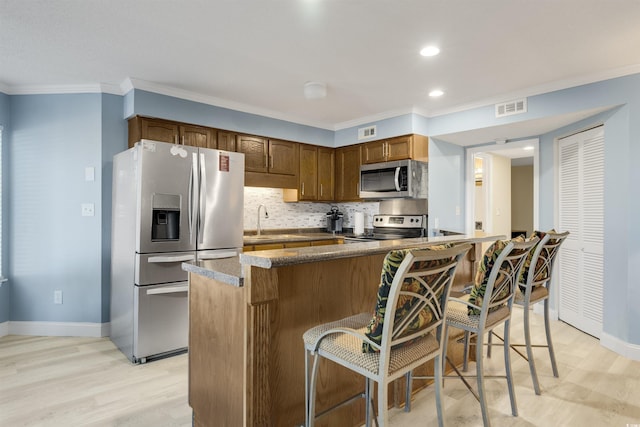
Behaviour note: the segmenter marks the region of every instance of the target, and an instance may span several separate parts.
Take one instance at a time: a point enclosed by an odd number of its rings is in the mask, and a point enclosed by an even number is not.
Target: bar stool
[[[525,262],[521,276],[519,286],[520,292],[516,294],[515,304],[524,309],[523,320],[525,344],[511,344],[511,348],[528,361],[535,392],[537,396],[541,394],[533,353],[533,347],[548,347],[549,354],[554,377],[559,377],[551,336],[549,310],[549,300],[552,275],[554,264],[561,245],[568,236],[570,232],[558,233],[552,230],[546,233],[537,231],[533,234],[540,239],[540,241]],[[546,344],[532,344],[530,332],[530,310],[533,305],[544,300],[544,319],[546,339]],[[519,351],[516,347],[526,347],[526,356]]]
[[[510,241],[498,241],[488,248],[483,258],[470,294],[460,298],[451,298],[447,310],[444,344],[446,348],[448,340],[449,328],[454,327],[464,331],[464,347],[465,371],[471,338],[475,336],[475,346],[477,393],[471,386],[464,375],[449,361],[455,372],[480,403],[484,426],[490,426],[490,422],[484,386],[484,378],[506,378],[511,404],[511,409],[514,416],[518,415],[512,375],[509,346],[509,336],[511,313],[518,278],[527,255],[539,239],[535,238],[525,241],[522,236]],[[485,376],[483,370],[483,339],[484,335],[504,323],[505,337],[504,348],[505,376]]]
[[[439,425],[443,425],[442,406],[440,397],[444,318],[451,285],[459,261],[472,246],[465,244],[437,250],[432,248],[407,250],[395,250],[388,253],[384,259],[376,306],[373,318],[370,313],[364,313],[314,327],[304,333],[306,380],[306,427],[312,427],[316,419],[345,404],[364,396],[366,403],[365,420],[367,427],[371,425],[373,403],[371,397],[374,382],[378,384],[378,416],[375,423],[381,426],[388,426],[388,384],[426,361],[434,359],[436,368],[436,403]],[[318,414],[315,409],[315,400],[318,365],[322,357],[366,377],[364,392],[352,397]]]

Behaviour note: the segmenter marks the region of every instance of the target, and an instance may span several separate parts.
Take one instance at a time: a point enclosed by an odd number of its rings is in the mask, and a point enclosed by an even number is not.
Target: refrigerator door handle
[[[173,286],[150,289],[146,291],[146,295],[154,295],[169,294],[187,292],[189,288],[187,283],[186,285]]]
[[[196,232],[196,219],[197,212],[194,207],[194,203],[196,203],[196,199],[194,196],[198,191],[198,177],[196,173],[198,169],[197,158],[197,154],[193,152],[192,157],[192,163],[190,175],[189,188],[189,198],[188,203],[189,213],[188,211],[189,219],[189,227],[190,243],[193,244],[195,239],[194,233]]]
[[[165,263],[178,262],[195,261],[195,255],[181,255],[179,256],[157,256],[149,257],[147,261],[150,263]]]
[[[200,229],[204,220],[206,211],[207,187],[207,179],[205,157],[204,153],[200,153],[200,171],[201,177],[200,181],[199,202],[198,229]],[[203,230],[199,230],[198,235],[199,244],[203,244]]]

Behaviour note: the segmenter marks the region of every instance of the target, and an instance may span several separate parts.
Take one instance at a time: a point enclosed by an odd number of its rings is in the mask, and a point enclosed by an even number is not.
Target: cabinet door
[[[212,129],[200,126],[188,125],[179,125],[180,137],[180,144],[203,148],[216,148],[214,139]]]
[[[412,136],[403,136],[401,137],[393,138],[386,141],[386,160],[389,161],[408,159],[412,158]]]
[[[362,160],[363,164],[377,163],[386,161],[386,141],[373,141],[364,144],[362,150]]]
[[[317,200],[318,195],[317,192],[318,185],[317,180],[317,165],[318,151],[317,147],[304,144],[300,146],[300,177],[299,200]]]
[[[293,142],[270,139],[269,142],[269,173],[287,175],[297,175],[298,173],[297,163],[298,155],[298,144]]]
[[[237,151],[245,154],[245,171],[250,172],[256,172],[267,173],[268,171],[267,159],[268,153],[268,139],[245,135],[237,135]]]
[[[318,147],[317,169],[318,185],[318,200],[327,201],[334,201],[334,180],[335,158],[335,149],[323,147]]]
[[[176,123],[155,119],[141,118],[141,138],[171,143],[178,143],[179,128]]]
[[[231,132],[219,131],[217,133],[217,148],[221,150],[230,151],[237,151],[236,144],[236,134]]]
[[[335,153],[336,157],[336,170],[335,174],[336,180],[336,201],[355,201],[359,200],[359,186],[361,158],[361,145],[354,145],[338,148]]]

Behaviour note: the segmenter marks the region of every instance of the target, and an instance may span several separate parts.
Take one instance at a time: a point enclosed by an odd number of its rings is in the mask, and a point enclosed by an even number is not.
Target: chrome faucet
[[[268,212],[266,207],[264,204],[260,204],[258,208],[257,215],[257,235],[261,235],[260,215],[260,212],[261,208],[264,208],[265,218],[269,218]]]

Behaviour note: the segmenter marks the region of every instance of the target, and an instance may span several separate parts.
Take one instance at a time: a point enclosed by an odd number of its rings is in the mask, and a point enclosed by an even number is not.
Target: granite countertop
[[[205,260],[193,262],[186,262],[182,264],[183,270],[225,283],[240,287],[244,285],[243,274],[243,269],[238,256],[228,258]]]
[[[391,240],[369,241],[345,244],[310,247],[294,248],[249,252],[240,254],[240,264],[265,268],[273,268],[290,265],[333,259],[384,253],[394,249],[401,249],[415,247],[424,247],[447,242],[471,242],[494,241],[505,236],[496,236],[476,237],[472,235],[454,235],[450,236],[441,236]]]
[[[333,259],[363,256],[384,253],[394,249],[401,249],[415,247],[426,247],[447,242],[473,242],[494,241],[505,236],[494,236],[476,237],[472,235],[456,235],[454,236],[444,236],[378,241],[368,241],[357,243],[329,245],[247,252],[231,258],[183,263],[184,270],[210,278],[235,286],[244,286],[243,271],[244,266],[251,266],[268,269],[297,264],[308,263]]]

